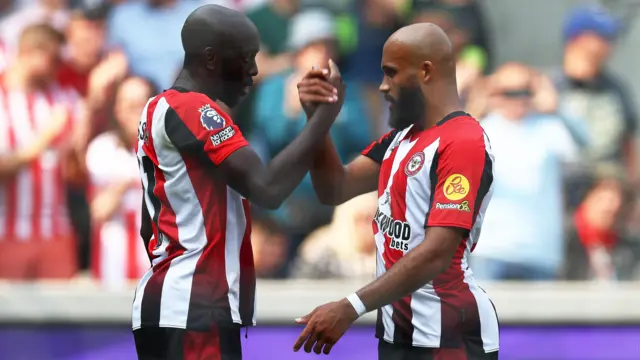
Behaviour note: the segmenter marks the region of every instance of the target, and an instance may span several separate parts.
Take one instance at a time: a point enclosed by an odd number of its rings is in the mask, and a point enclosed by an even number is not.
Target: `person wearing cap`
[[[563,28],[563,35],[565,43],[563,68],[553,76],[558,92],[558,111],[570,118],[579,119],[588,132],[588,142],[585,148],[585,155],[591,164],[602,165],[606,164],[618,166],[620,171],[632,179],[637,179],[635,140],[634,136],[637,128],[637,115],[630,95],[621,82],[607,71],[606,66],[621,31],[621,22],[603,9],[598,7],[589,6],[576,8],[567,15]],[[571,130],[575,130],[575,124],[567,123]]]
[[[254,128],[252,146],[262,148],[262,156],[267,159],[278,153],[282,148],[292,141],[305,124],[306,118],[298,97],[297,84],[312,66],[325,66],[329,59],[336,60],[336,45],[335,20],[331,13],[318,9],[309,9],[301,12],[293,17],[289,28],[288,47],[293,54],[293,64],[291,68],[281,73],[265,78],[257,91],[253,118]],[[374,136],[371,123],[368,118],[365,104],[361,97],[357,84],[346,80],[348,87],[343,108],[332,129],[330,134],[343,161],[348,161],[367,145]],[[308,176],[281,209],[271,214],[280,225],[294,236],[291,254],[295,253],[295,245],[312,230],[331,219],[331,208],[324,207],[318,203],[309,177]]]

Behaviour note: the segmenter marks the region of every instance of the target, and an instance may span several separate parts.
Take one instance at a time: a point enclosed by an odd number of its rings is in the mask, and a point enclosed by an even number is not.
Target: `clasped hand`
[[[328,104],[335,104],[339,110],[344,102],[345,85],[340,72],[336,64],[330,59],[327,68],[323,68],[315,67],[310,70],[297,85],[300,101],[308,119],[310,119],[318,105],[323,103]]]

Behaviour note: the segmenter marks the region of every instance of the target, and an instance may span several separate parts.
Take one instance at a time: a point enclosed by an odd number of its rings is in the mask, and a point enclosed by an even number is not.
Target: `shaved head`
[[[390,103],[391,115],[390,124],[396,128],[404,128],[417,122],[422,122],[426,115],[436,116],[436,111],[430,114],[428,110],[441,105],[444,96],[452,100],[447,103],[459,102],[457,96],[455,72],[455,59],[451,42],[445,32],[435,24],[429,23],[417,23],[401,28],[389,37],[383,48],[382,69],[385,74],[380,90]]]
[[[259,36],[256,27],[243,13],[217,5],[204,5],[193,11],[186,20],[181,32],[182,45],[185,52],[184,68],[198,78],[206,78],[209,82],[207,94],[215,100],[219,99],[229,107],[235,106],[241,97],[245,95],[253,84],[253,78],[258,73],[255,57],[259,49]]]
[[[182,44],[186,55],[201,55],[208,47],[218,53],[232,51],[242,44],[240,43],[259,36],[257,30],[254,24],[242,13],[235,10],[216,5],[205,5],[198,8],[191,13],[186,20],[181,33]]]
[[[430,23],[417,23],[402,28],[392,34],[385,44],[385,49],[393,53],[400,53],[408,58],[406,60],[412,63],[421,64],[425,62],[429,62],[437,66],[438,70],[447,71],[455,71],[455,64],[453,54],[452,45],[447,35],[441,28],[434,24]]]

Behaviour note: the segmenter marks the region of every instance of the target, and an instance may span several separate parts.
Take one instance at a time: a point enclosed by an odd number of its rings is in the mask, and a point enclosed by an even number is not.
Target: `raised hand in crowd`
[[[541,113],[552,114],[556,112],[558,107],[558,94],[550,78],[542,73],[536,73],[533,77],[533,82],[531,85],[531,89],[533,94],[532,103],[534,109]]]
[[[91,109],[98,109],[102,108],[113,93],[118,82],[125,78],[128,70],[128,62],[126,56],[121,52],[112,52],[99,64],[96,67],[92,72],[89,79],[88,93],[87,98],[88,104]]]

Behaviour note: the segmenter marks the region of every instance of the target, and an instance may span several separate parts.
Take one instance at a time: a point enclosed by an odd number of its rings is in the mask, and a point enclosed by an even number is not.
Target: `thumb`
[[[329,64],[330,74],[330,79],[340,80],[341,76],[341,74],[338,67],[333,60],[330,59],[328,63]]]
[[[308,314],[304,316],[299,318],[295,319],[295,322],[298,324],[307,324],[311,316],[311,314]]]

